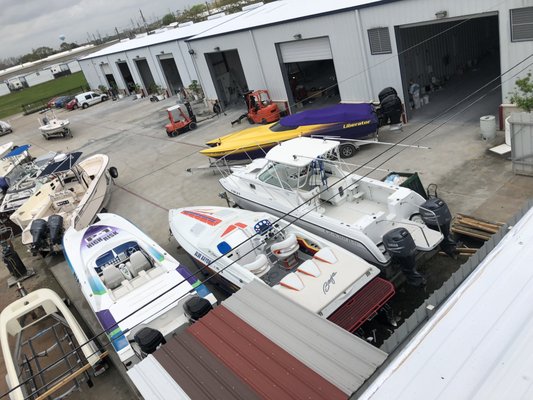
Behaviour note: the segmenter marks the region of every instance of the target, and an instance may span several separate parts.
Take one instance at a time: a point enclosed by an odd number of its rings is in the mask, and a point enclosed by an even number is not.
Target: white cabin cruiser
[[[22,229],[22,243],[30,247],[33,254],[39,251],[54,251],[61,243],[62,234],[68,227],[72,226],[76,229],[82,229],[86,227],[96,218],[96,214],[105,208],[109,199],[112,180],[107,169],[109,162],[108,156],[103,154],[97,154],[87,158],[78,163],[81,152],[66,154],[55,162],[50,164],[42,171],[40,176],[50,175],[51,179],[46,183],[9,217]]]
[[[444,225],[450,221],[451,216],[445,203],[438,199],[425,200],[421,195],[409,189],[350,173],[340,159],[338,152],[339,141],[301,137],[284,142],[271,149],[264,158],[255,160],[247,166],[232,168],[232,174],[219,180],[221,184],[235,203],[246,209],[269,212],[295,223],[305,229],[339,245],[380,267],[385,267],[391,262],[391,254],[403,257],[412,256],[415,251],[431,251],[440,244],[447,229]],[[402,252],[405,244],[409,253]],[[389,232],[392,237],[386,236]]]
[[[394,286],[389,282],[378,277],[380,270],[366,261],[335,244],[265,212],[253,212],[239,209],[219,207],[190,207],[169,210],[169,223],[172,233],[178,242],[192,257],[212,274],[216,274],[219,281],[234,291],[254,280],[262,282],[302,306],[352,332],[357,330],[368,318],[376,313],[395,293]]]
[[[65,232],[63,243],[65,256],[81,287],[82,292],[109,338],[125,367],[129,368],[147,354],[153,352],[158,345],[164,343],[164,338],[190,322],[206,314],[216,303],[216,299],[203,284],[182,265],[139,229],[127,220],[116,214],[98,214],[99,222],[77,232],[72,227]],[[158,342],[145,339],[159,337]]]

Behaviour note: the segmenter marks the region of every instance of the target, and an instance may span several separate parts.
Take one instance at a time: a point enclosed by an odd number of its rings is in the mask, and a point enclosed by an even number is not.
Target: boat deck
[[[366,199],[358,199],[360,200],[345,201],[340,205],[336,205],[326,201],[323,201],[321,205],[324,209],[323,215],[332,218],[349,223],[353,223],[366,216],[373,215],[383,212],[387,213],[388,209],[386,204],[382,204]]]

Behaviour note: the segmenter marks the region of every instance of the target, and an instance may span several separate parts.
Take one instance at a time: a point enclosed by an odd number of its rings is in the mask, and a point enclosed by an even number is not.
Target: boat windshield
[[[137,242],[133,241],[128,241],[100,255],[95,261],[97,273],[100,273],[105,266],[118,264],[122,261],[127,259],[131,253],[139,250],[139,246]]]
[[[308,190],[308,183],[309,169],[308,165],[301,167],[290,166],[278,163],[271,163],[259,174],[258,179],[263,182],[274,186],[289,190],[296,189],[298,188]]]
[[[280,132],[293,130],[298,128],[298,126],[287,127],[282,125],[278,122],[274,124],[268,128],[273,132]]]

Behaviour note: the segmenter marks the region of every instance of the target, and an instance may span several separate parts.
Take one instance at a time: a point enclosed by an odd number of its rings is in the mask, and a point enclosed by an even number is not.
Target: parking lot
[[[165,109],[176,102],[175,97],[159,102],[126,97],[116,101],[109,101],[81,110],[57,112],[58,117],[70,119],[73,138],[44,139],[37,130],[39,114],[11,117],[14,133],[3,137],[1,144],[12,140],[16,145],[31,144],[31,155],[36,156],[51,151],[82,151],[85,156],[105,152],[110,158],[110,164],[120,171],[107,209],[130,220],[181,262],[190,265],[191,261],[169,236],[168,221],[168,209],[194,205],[227,205],[219,196],[222,189],[218,182],[220,175],[216,170],[207,168],[208,160],[198,152],[207,140],[247,127],[246,121],[232,127],[230,123],[245,110],[236,109],[219,116],[206,112],[198,115],[198,129],[170,139],[163,130],[167,119]],[[531,178],[512,174],[511,161],[488,152],[488,148],[503,141],[503,133],[499,132],[495,143],[487,143],[480,138],[479,116],[497,112],[490,101],[470,114],[464,113],[435,129],[444,119],[433,122],[417,115],[401,132],[392,132],[385,128],[380,131],[380,142],[397,142],[405,138],[405,144],[418,144],[430,149],[396,147],[374,144],[363,146],[348,162],[378,169],[362,168],[358,173],[381,179],[390,172],[418,172],[424,185],[436,183],[439,196],[447,202],[453,214],[464,213],[495,221],[507,221],[533,193]],[[49,272],[49,265],[38,257],[32,257],[17,245],[17,247],[27,266],[33,267],[39,275],[25,282],[27,290],[42,286],[58,288]],[[453,272],[462,260],[443,261],[444,256],[436,256],[423,269],[429,282],[427,290],[431,290]],[[88,392],[100,398],[129,398],[129,392],[114,392],[103,390],[100,395],[95,391]],[[2,307],[17,298],[14,289],[7,289],[5,283],[0,288],[2,295]],[[413,303],[417,303],[425,293],[417,294],[413,293]],[[3,281],[7,280],[7,271],[2,269],[1,275]],[[215,289],[217,297],[224,297],[223,293]],[[200,103],[194,107],[199,111],[203,108]]]

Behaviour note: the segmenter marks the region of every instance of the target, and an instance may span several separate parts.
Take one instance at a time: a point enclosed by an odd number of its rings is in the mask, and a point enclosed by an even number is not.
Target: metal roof
[[[239,12],[233,14],[227,15],[212,19],[176,28],[159,33],[154,34],[129,40],[122,41],[99,51],[88,55],[79,60],[85,60],[108,55],[146,47],[172,41],[188,38],[204,32],[234,19],[247,12]]]
[[[358,398],[375,400],[396,398],[407,399],[529,399],[533,398],[533,316],[533,269],[531,263],[533,256],[533,209],[530,209],[459,287],[374,381]]]
[[[257,281],[252,281],[223,303],[225,307],[304,364],[348,395],[356,391],[373,373],[386,358],[385,353],[355,336],[297,304],[289,300],[269,287]]]
[[[315,17],[325,14],[335,13],[347,10],[359,8],[377,3],[388,2],[392,0],[342,0],[328,1],[290,0],[278,0],[253,9],[233,20],[231,23],[220,25],[208,31],[198,34],[189,40],[195,40],[208,37],[265,26],[284,23],[293,20]]]

